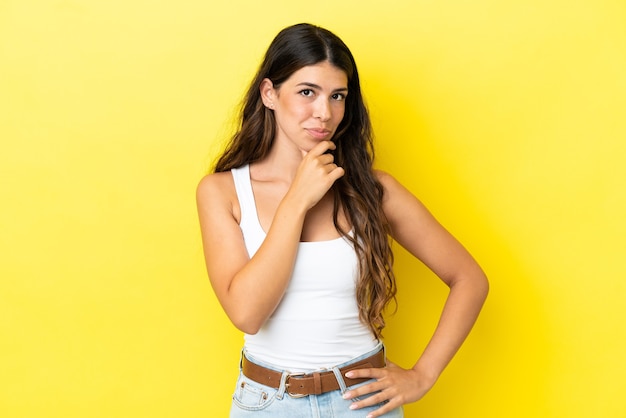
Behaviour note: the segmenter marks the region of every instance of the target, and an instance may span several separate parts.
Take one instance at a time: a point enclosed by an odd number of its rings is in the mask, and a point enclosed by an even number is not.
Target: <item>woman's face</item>
[[[331,140],[344,116],[345,108],[345,99],[348,93],[348,83],[346,73],[326,61],[314,65],[304,67],[293,73],[278,89],[274,88],[270,80],[265,78],[261,86],[261,92],[264,104],[274,111],[277,129],[276,138],[276,143],[290,143],[302,150],[307,152],[322,140]]]

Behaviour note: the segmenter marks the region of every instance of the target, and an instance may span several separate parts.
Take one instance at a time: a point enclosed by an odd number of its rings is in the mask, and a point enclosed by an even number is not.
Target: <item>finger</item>
[[[386,376],[384,369],[374,368],[370,368],[368,369],[360,369],[347,372],[345,376],[352,379],[359,379],[357,378],[366,379],[377,379],[374,382],[364,385],[352,390],[349,390],[343,395],[344,399],[350,399],[381,390],[386,386],[379,381]]]
[[[335,165],[335,167],[329,174],[333,182],[337,180],[342,177],[345,173],[345,170],[341,167],[339,167]]]
[[[322,141],[320,142],[307,153],[315,157],[319,156],[323,154],[327,151],[336,149],[336,145],[331,141]],[[300,150],[304,153],[305,151]],[[308,154],[304,154],[302,155],[306,155]]]
[[[379,379],[384,377],[388,374],[385,368],[363,368],[361,369],[351,370],[345,374],[345,376],[352,379],[363,378],[372,378]]]
[[[334,159],[334,156],[331,154],[325,153],[327,154],[323,154],[318,157],[318,160],[321,164],[326,165],[333,163]]]
[[[397,404],[390,402],[385,403],[379,408],[374,411],[370,412],[367,416],[367,418],[373,418],[377,417],[382,416],[400,406],[400,404],[396,405]]]
[[[388,398],[382,392],[377,394],[373,395],[362,400],[354,402],[350,405],[350,409],[360,409],[378,405],[382,405],[379,409],[387,407],[388,402]]]
[[[331,174],[334,170],[338,168],[337,164],[331,163],[330,164],[326,164],[323,166],[325,170],[326,174]]]
[[[378,381],[374,381],[374,382],[364,385],[352,390],[347,391],[343,396],[344,399],[352,399],[379,392],[383,391],[386,387],[384,384]]]

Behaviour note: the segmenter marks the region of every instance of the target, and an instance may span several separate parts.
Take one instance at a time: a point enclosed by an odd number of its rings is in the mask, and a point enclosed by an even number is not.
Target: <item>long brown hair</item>
[[[240,126],[215,164],[214,172],[221,172],[260,160],[267,156],[273,144],[276,132],[276,126],[273,112],[262,104],[259,86],[264,78],[269,78],[276,89],[295,72],[303,67],[327,61],[347,74],[349,93],[346,97],[345,114],[333,138],[336,148],[333,152],[336,164],[344,168],[346,174],[333,184],[334,202],[333,221],[337,230],[353,244],[359,259],[359,275],[356,287],[356,296],[361,321],[369,326],[376,337],[380,337],[385,324],[383,312],[390,301],[395,300],[396,284],[392,268],[393,260],[388,222],[382,209],[383,189],[373,171],[374,148],[371,122],[362,96],[356,64],[351,52],[342,40],[328,30],[308,24],[298,24],[284,29],[278,34],[269,47],[262,63],[244,98],[240,116]],[[353,231],[353,235],[341,228],[338,222],[339,209],[344,211]]]

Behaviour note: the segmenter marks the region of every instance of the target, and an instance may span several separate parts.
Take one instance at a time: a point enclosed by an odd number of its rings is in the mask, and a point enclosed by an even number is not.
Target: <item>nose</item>
[[[319,97],[315,104],[313,116],[321,121],[328,121],[331,117],[332,113],[331,112],[331,107],[329,101],[324,97]]]

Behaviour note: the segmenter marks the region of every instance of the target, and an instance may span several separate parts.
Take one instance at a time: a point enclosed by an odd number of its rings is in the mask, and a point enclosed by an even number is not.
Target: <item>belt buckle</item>
[[[290,397],[295,398],[300,398],[308,396],[307,394],[298,394],[292,393],[288,390],[290,385],[289,380],[293,377],[304,376],[307,374],[303,372],[299,372],[297,373],[289,373],[286,378],[285,381],[286,392]]]

